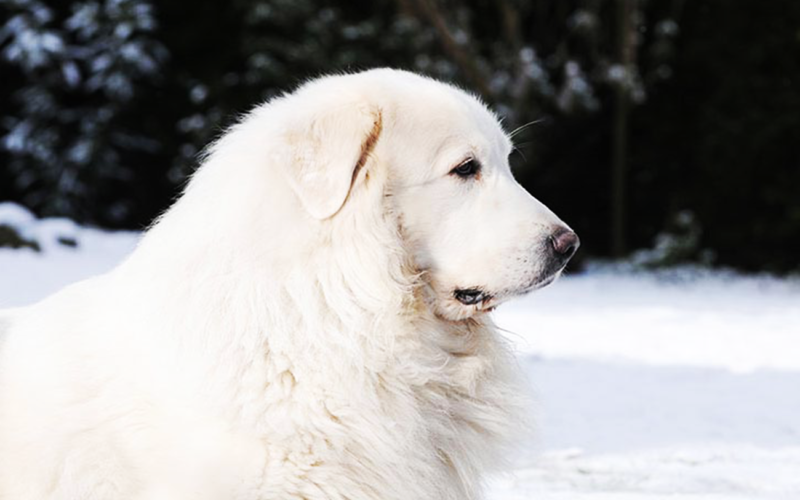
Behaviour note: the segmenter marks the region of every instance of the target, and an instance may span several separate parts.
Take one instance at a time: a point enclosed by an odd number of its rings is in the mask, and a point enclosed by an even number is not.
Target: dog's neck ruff
[[[252,178],[247,168],[219,164],[213,152],[181,200],[147,233],[137,251],[117,272],[135,275],[142,289],[129,291],[145,295],[146,313],[168,318],[169,329],[157,334],[170,337],[168,345],[194,345],[200,357],[187,367],[202,403],[236,428],[262,435],[267,457],[307,456],[322,467],[348,471],[344,476],[379,485],[389,480],[403,485],[395,498],[479,498],[479,471],[497,468],[515,428],[521,404],[513,360],[486,317],[454,323],[438,319],[422,298],[422,282],[407,255],[389,199],[378,189],[356,191],[336,217],[317,222],[295,212],[287,223],[270,212],[268,201],[253,199],[259,192],[235,180]],[[229,234],[210,234],[201,228],[184,228],[184,224],[196,224],[198,212],[235,221],[226,227]],[[252,197],[230,206],[215,206],[210,193],[227,188],[243,193],[228,200]],[[282,248],[275,238],[304,242],[300,249]],[[163,252],[149,252],[151,247],[175,249],[165,262]],[[378,169],[371,171],[370,183],[384,182]],[[196,311],[193,317],[174,317],[174,311]],[[461,491],[445,491],[443,485],[461,484]],[[162,289],[161,284],[181,283],[180,289]],[[217,148],[236,145],[235,136]]]

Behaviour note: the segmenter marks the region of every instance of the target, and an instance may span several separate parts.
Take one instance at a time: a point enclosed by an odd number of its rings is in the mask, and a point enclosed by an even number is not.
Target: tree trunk
[[[624,71],[624,78],[616,83],[613,115],[611,173],[611,252],[613,257],[623,257],[626,252],[626,217],[627,213],[626,196],[629,103],[630,93],[630,78],[634,51],[633,22],[633,0],[616,0],[617,48],[617,63]]]

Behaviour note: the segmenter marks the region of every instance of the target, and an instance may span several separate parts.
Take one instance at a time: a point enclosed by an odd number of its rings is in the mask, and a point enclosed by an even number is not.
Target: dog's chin
[[[492,311],[500,301],[496,298],[488,300],[475,304],[463,304],[451,296],[446,298],[443,297],[436,301],[434,308],[434,312],[438,318],[450,321],[460,321],[475,317]]]
[[[486,287],[476,286],[449,288],[437,293],[434,310],[435,314],[443,319],[451,321],[460,321],[491,312],[499,305],[509,299],[522,296],[550,285],[559,278],[564,268],[553,273],[549,273],[543,276],[538,276],[532,280],[521,285],[504,289],[496,292]]]

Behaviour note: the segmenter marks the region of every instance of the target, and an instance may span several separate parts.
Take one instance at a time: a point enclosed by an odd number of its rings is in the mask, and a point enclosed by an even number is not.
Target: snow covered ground
[[[535,399],[537,435],[520,441],[520,453],[510,474],[494,478],[489,489],[490,500],[542,499],[546,500],[765,499],[800,499],[800,281],[691,270],[640,273],[620,266],[594,266],[581,275],[567,276],[549,288],[499,308],[495,315],[519,353],[519,362],[529,376]],[[76,280],[110,269],[136,246],[137,233],[111,233],[78,227],[66,220],[36,221],[18,207],[0,203],[0,224],[7,222],[42,243],[43,251],[0,249],[0,308],[27,305]],[[56,242],[59,237],[75,238],[80,246],[71,249]]]
[[[800,499],[800,281],[682,270],[658,273],[637,273],[610,266],[560,280],[552,287],[497,309],[498,323],[509,331],[534,390],[538,414],[538,436],[525,445],[513,475],[495,481],[491,498],[495,500],[546,499],[651,499],[672,498],[735,499]]]

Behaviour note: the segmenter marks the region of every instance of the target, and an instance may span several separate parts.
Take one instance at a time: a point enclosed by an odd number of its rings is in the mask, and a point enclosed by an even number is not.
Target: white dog
[[[544,286],[556,277],[579,244],[574,233],[514,181],[506,160],[513,147],[494,115],[475,98],[451,86],[405,72],[384,69],[315,80],[254,110],[215,143],[180,199],[144,236],[135,252],[111,273],[79,283],[36,305],[16,312],[0,328],[0,492],[2,500],[57,500],[479,499],[481,472],[497,467],[505,446],[516,432],[521,403],[513,360],[485,314],[505,299]]]

